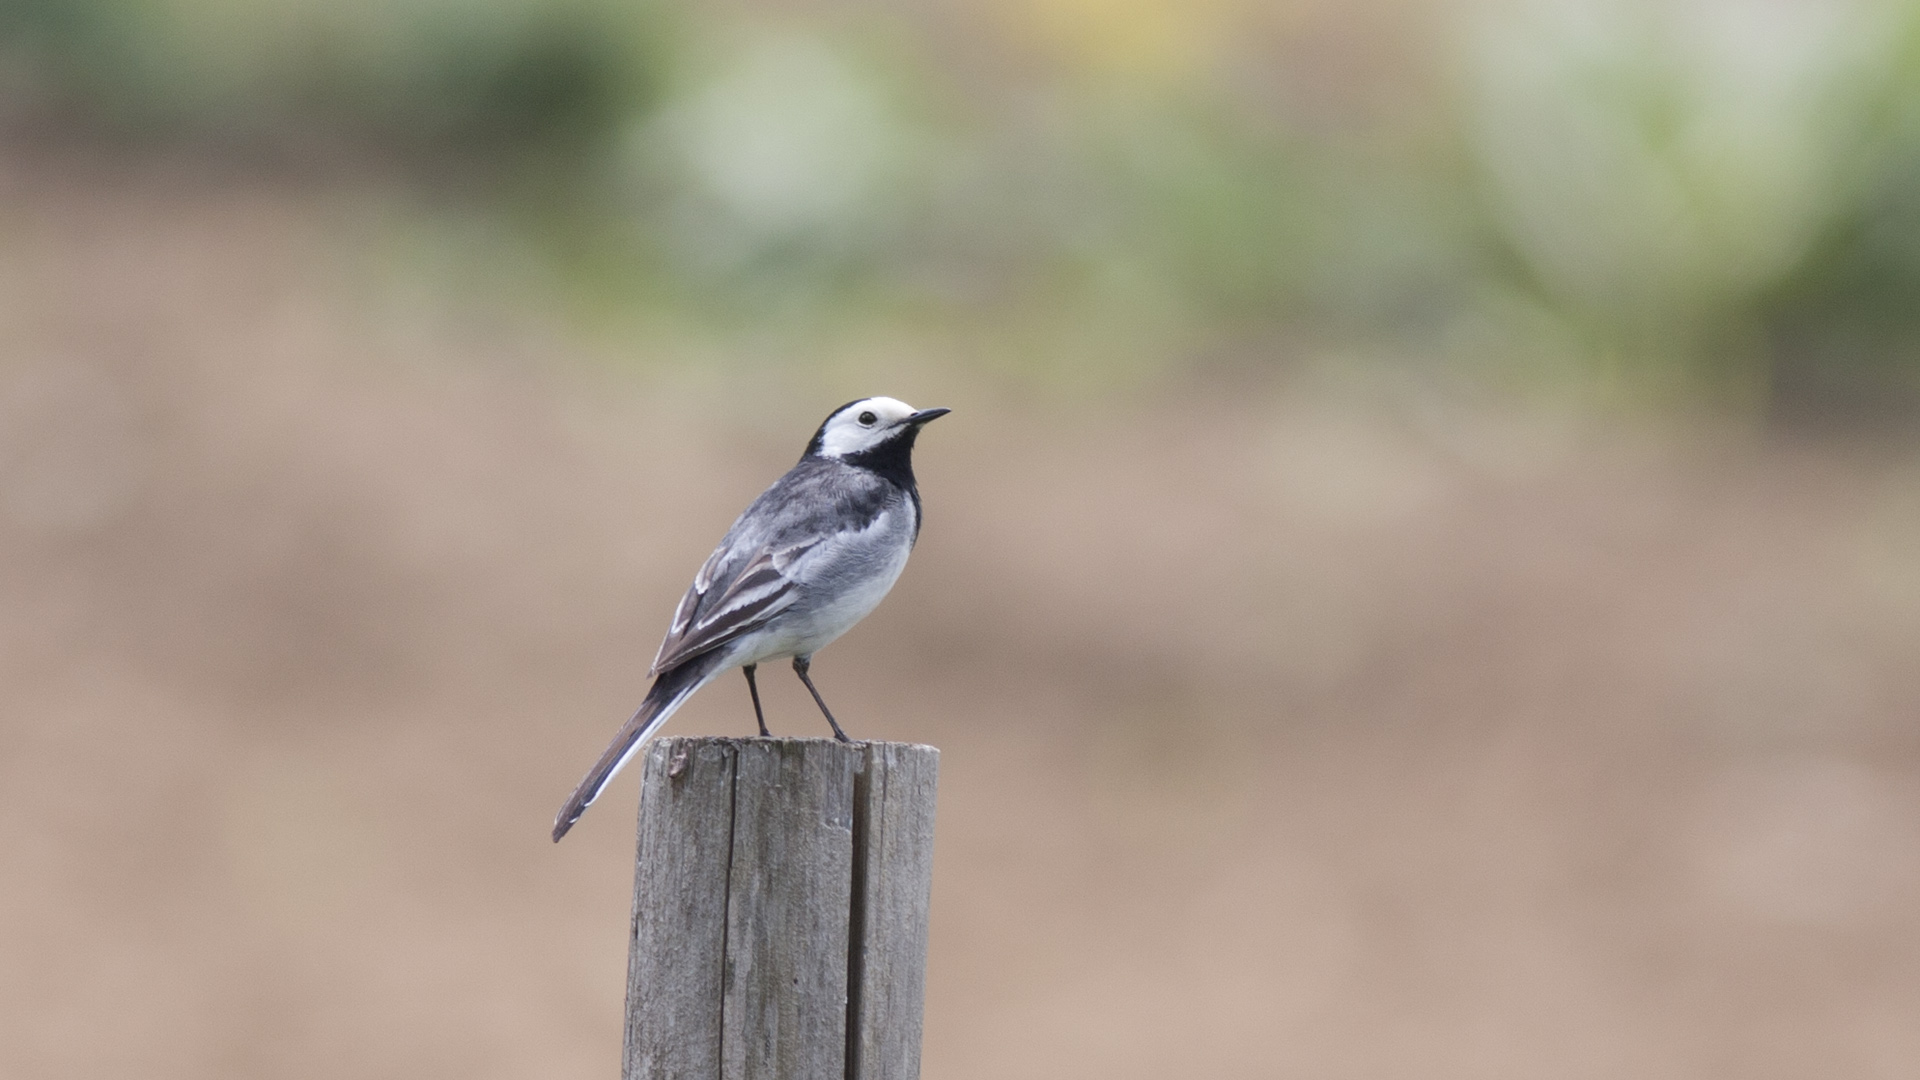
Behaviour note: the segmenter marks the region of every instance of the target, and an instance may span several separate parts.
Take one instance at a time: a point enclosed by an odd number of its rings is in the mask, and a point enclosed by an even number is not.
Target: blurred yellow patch
[[[1000,0],[1002,15],[1021,35],[1032,39],[1064,62],[1084,71],[1146,79],[1175,79],[1187,77],[1210,66],[1246,10],[1245,0]]]

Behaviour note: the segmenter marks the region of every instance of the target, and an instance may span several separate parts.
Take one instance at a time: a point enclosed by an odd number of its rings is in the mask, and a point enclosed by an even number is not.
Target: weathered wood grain
[[[852,817],[854,777],[861,758],[860,746],[817,739],[754,739],[741,742],[735,786],[735,832],[727,916],[729,978],[723,1004],[722,1073],[724,1080],[843,1080],[845,1073],[848,939],[852,874]]]
[[[629,970],[624,1077],[657,1080],[718,1080],[721,1076],[722,1004],[726,941],[726,911],[734,817],[733,796],[738,747],[728,740],[675,738],[656,741],[646,752],[641,795]]]
[[[939,751],[931,747],[890,743],[869,743],[855,790],[854,889],[849,966],[849,1009],[848,1080],[917,1080],[919,1070]]]
[[[625,1078],[638,1080],[915,1080],[918,1068],[938,751],[904,744],[844,744],[822,739],[671,738],[649,747],[644,763],[629,974]]]

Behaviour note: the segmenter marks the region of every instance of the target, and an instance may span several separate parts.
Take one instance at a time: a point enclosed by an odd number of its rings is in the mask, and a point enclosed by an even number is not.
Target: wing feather
[[[663,671],[719,647],[766,624],[796,600],[796,584],[786,573],[797,558],[816,545],[817,541],[776,549],[761,548],[733,574],[721,579],[732,548],[724,543],[709,559],[682,600],[649,674]]]

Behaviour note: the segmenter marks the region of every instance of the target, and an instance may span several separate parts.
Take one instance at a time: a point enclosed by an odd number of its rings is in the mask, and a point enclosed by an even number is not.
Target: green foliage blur
[[[1455,370],[1519,387],[1561,386],[1611,399],[1691,401],[1851,423],[1920,415],[1920,3],[1913,0],[1371,0],[1365,3],[1138,0],[1008,0],[982,5],[709,5],[573,0],[7,0],[0,8],[0,116],[11,129],[76,131],[111,141],[238,147],[388,163],[426,195],[457,188],[543,251],[583,309],[717,328],[883,326],[939,338],[1022,369],[1098,378],[1187,364],[1347,355]]]

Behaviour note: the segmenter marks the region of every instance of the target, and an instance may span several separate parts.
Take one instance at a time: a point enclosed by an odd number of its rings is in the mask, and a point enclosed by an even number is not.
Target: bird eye
[[[875,413],[871,411],[863,411],[857,418],[858,422],[864,426],[871,426],[878,421]]]

